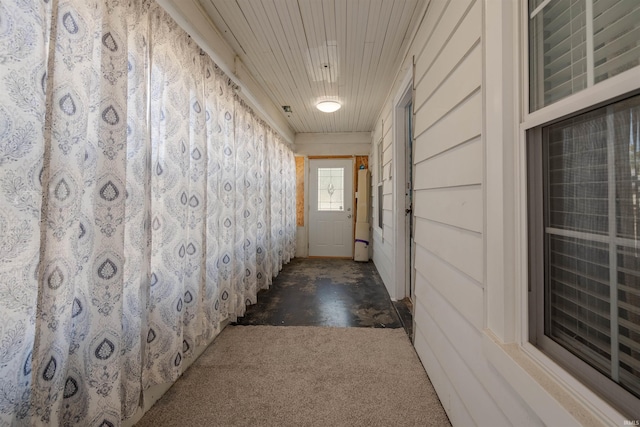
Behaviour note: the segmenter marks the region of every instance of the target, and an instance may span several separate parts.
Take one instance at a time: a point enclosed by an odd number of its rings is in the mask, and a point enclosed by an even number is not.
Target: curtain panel
[[[0,314],[0,425],[118,425],[137,411],[144,388],[176,380],[196,348],[214,339],[224,321],[237,319],[295,254],[295,166],[293,153],[280,137],[239,98],[231,81],[158,4],[150,1],[63,0],[43,2],[0,0]]]

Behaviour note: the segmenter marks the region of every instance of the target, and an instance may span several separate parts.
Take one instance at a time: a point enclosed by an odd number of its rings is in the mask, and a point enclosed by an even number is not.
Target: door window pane
[[[344,211],[344,168],[318,168],[318,211]]]

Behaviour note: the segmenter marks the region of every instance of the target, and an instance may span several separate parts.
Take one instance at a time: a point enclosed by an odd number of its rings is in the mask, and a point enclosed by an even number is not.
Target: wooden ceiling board
[[[386,1],[372,6],[376,9],[380,11],[374,32],[375,36],[373,40],[371,57],[366,72],[364,91],[362,95],[364,101],[360,110],[358,125],[359,128],[366,126],[371,113],[372,105],[377,103],[376,94],[379,98],[380,91],[369,90],[373,85],[375,77],[379,75],[380,65],[384,45],[392,16],[392,11],[393,1]],[[368,22],[374,22],[371,18]]]
[[[290,105],[293,112],[286,115],[292,129],[297,133],[368,132],[375,128],[375,120],[390,89],[408,43],[408,36],[419,21],[418,13],[424,13],[426,0],[199,0],[211,20],[248,70],[276,105]],[[316,111],[315,104],[323,98],[340,100],[344,107],[335,113],[327,114]]]
[[[306,39],[304,36],[304,28],[301,16],[297,7],[279,7],[280,15],[283,24],[283,34],[279,36],[286,38],[290,49],[288,53],[289,60],[295,63],[295,69],[294,80],[297,92],[294,111],[291,115],[294,120],[302,124],[307,129],[310,125],[309,118],[315,111],[311,98],[313,93],[316,92],[316,84],[309,78],[308,71],[310,57],[309,57]],[[288,105],[288,100],[283,99],[281,103]],[[278,2],[284,4],[284,1],[280,0]],[[289,0],[288,4],[294,5]]]
[[[313,93],[322,93],[324,86],[319,79],[319,74],[317,74],[320,70],[313,66],[314,62],[319,62],[317,51],[310,51],[308,39],[310,30],[308,29],[303,21],[303,14],[296,2],[287,1],[287,6],[288,14],[295,31],[286,35],[290,39],[294,39],[289,43],[293,44],[296,43],[298,47],[297,51],[293,52],[302,63],[298,77],[301,81],[305,81],[304,90],[299,94],[300,98],[299,102],[292,106],[293,110],[292,116],[297,117],[303,117],[308,124],[304,129],[310,128],[314,122],[317,127],[318,125],[317,120],[314,118],[315,110],[313,99]],[[282,102],[287,102],[287,100],[282,100]]]
[[[295,102],[287,102],[287,100],[278,100],[279,105],[291,105],[295,108],[290,120],[292,124],[296,129],[300,128],[304,129],[310,127],[309,115],[312,111],[305,101],[306,97],[314,91],[311,82],[307,76],[306,66],[306,58],[303,54],[306,49],[306,40],[302,35],[305,33],[297,5],[288,0],[276,0],[274,4],[283,27],[283,35],[280,37],[285,37],[288,42],[290,58],[295,64],[295,74],[294,79],[296,83],[297,97]]]
[[[356,25],[347,25],[352,30],[348,34],[346,45],[348,59],[346,64],[351,65],[347,79],[347,100],[349,114],[347,128],[356,131],[357,108],[361,108],[361,103],[355,103],[358,93],[358,84],[359,80],[362,76],[362,62],[364,55],[365,48],[363,40],[365,39],[368,17],[368,0],[362,1],[358,0],[349,4],[354,6],[347,11],[347,21],[352,23],[356,21]]]
[[[374,84],[387,76],[394,74],[394,70],[397,69],[397,64],[402,60],[401,53],[397,48],[401,43],[404,36],[402,32],[393,30],[396,28],[406,28],[407,23],[410,18],[410,14],[404,15],[405,10],[412,10],[416,7],[411,7],[412,2],[415,6],[415,2],[400,1],[396,0],[393,4],[390,2],[385,2],[391,9],[385,11],[382,16],[388,16],[388,20],[384,23],[384,27],[379,28],[379,33],[384,33],[384,38],[380,47],[376,54],[378,60],[375,64],[375,71],[371,77],[370,85]],[[368,109],[363,112],[363,117],[370,117],[371,114],[376,114],[379,109],[378,105],[383,102],[387,94],[382,91],[376,92],[371,91],[365,103]],[[379,58],[392,58],[392,60],[383,61]]]
[[[318,102],[325,99],[330,100],[338,100],[338,84],[331,79],[339,78],[339,68],[334,50],[337,43],[332,43],[330,51],[329,40],[326,33],[323,2],[319,1],[304,3],[299,3],[307,40],[308,49],[311,54],[311,65],[313,78],[318,83],[317,90],[308,97],[309,103],[313,106]],[[344,111],[331,114],[322,113],[315,110],[314,115],[319,124],[321,132],[328,132],[336,126],[336,121]]]
[[[234,39],[237,40],[243,50],[237,52],[245,65],[265,91],[271,98],[284,96],[280,92],[281,90],[288,91],[288,87],[279,87],[272,84],[272,75],[276,74],[271,63],[264,63],[261,59],[269,56],[265,51],[268,47],[260,33],[262,30],[257,26],[252,24],[238,2],[223,1],[221,2],[209,2],[216,8],[218,13],[222,16]],[[212,19],[217,26],[216,18],[212,16]],[[260,73],[256,73],[256,69],[260,69]]]
[[[249,40],[249,44],[256,56],[248,58],[261,70],[262,82],[274,99],[294,98],[294,91],[290,84],[282,84],[291,81],[286,77],[289,72],[288,65],[288,61],[284,61],[279,54],[281,51],[273,34],[271,27],[264,16],[264,10],[260,1],[238,0],[237,3],[244,18],[253,32],[253,37]],[[257,8],[262,10],[255,11]]]

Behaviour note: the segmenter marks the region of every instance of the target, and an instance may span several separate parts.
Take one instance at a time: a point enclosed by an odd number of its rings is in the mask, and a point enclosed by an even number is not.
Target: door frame
[[[349,259],[353,259],[354,255],[354,249],[352,246],[352,253],[351,257],[336,257],[314,256],[309,255],[310,253],[310,213],[311,209],[310,190],[311,160],[351,159],[352,161],[352,216],[352,241],[355,241],[355,231],[356,217],[355,212],[356,206],[355,187],[357,171],[356,166],[356,155],[309,155],[305,157],[304,182],[305,204],[304,202],[305,220],[306,250],[306,258],[326,258]]]
[[[406,157],[405,142],[406,138],[405,121],[405,109],[413,97],[413,67],[411,67],[404,76],[397,95],[394,99],[393,106],[393,126],[394,130],[393,153],[393,176],[395,180],[393,184],[393,214],[394,236],[394,271],[395,295],[391,295],[391,298],[398,301],[409,296],[410,292],[411,281],[415,280],[415,274],[410,276],[413,278],[409,281],[406,261],[406,249],[408,244],[413,244],[407,236],[406,217],[405,211]],[[409,262],[409,268],[414,272],[414,262],[411,258]],[[414,220],[412,212],[410,220]],[[415,256],[412,250],[412,258]]]

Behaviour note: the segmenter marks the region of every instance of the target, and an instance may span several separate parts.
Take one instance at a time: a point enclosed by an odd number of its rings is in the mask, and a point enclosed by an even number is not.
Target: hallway
[[[175,421],[157,418],[159,425],[190,425],[187,414],[201,416],[201,425],[264,424],[286,413],[301,424],[352,419],[333,410],[340,406],[358,422],[395,424],[399,413],[407,424],[437,401],[455,426],[640,426],[640,0],[77,0],[46,1],[0,0],[0,314],[0,426],[65,425],[133,426],[159,400]],[[179,389],[187,389],[176,409],[168,401]],[[341,256],[340,262],[308,256]]]
[[[249,307],[244,317],[229,325],[136,426],[202,425],[402,425],[449,425],[448,419],[402,327],[402,323],[373,264],[354,262],[350,260],[296,258],[284,267],[270,288],[258,293],[258,303]]]

